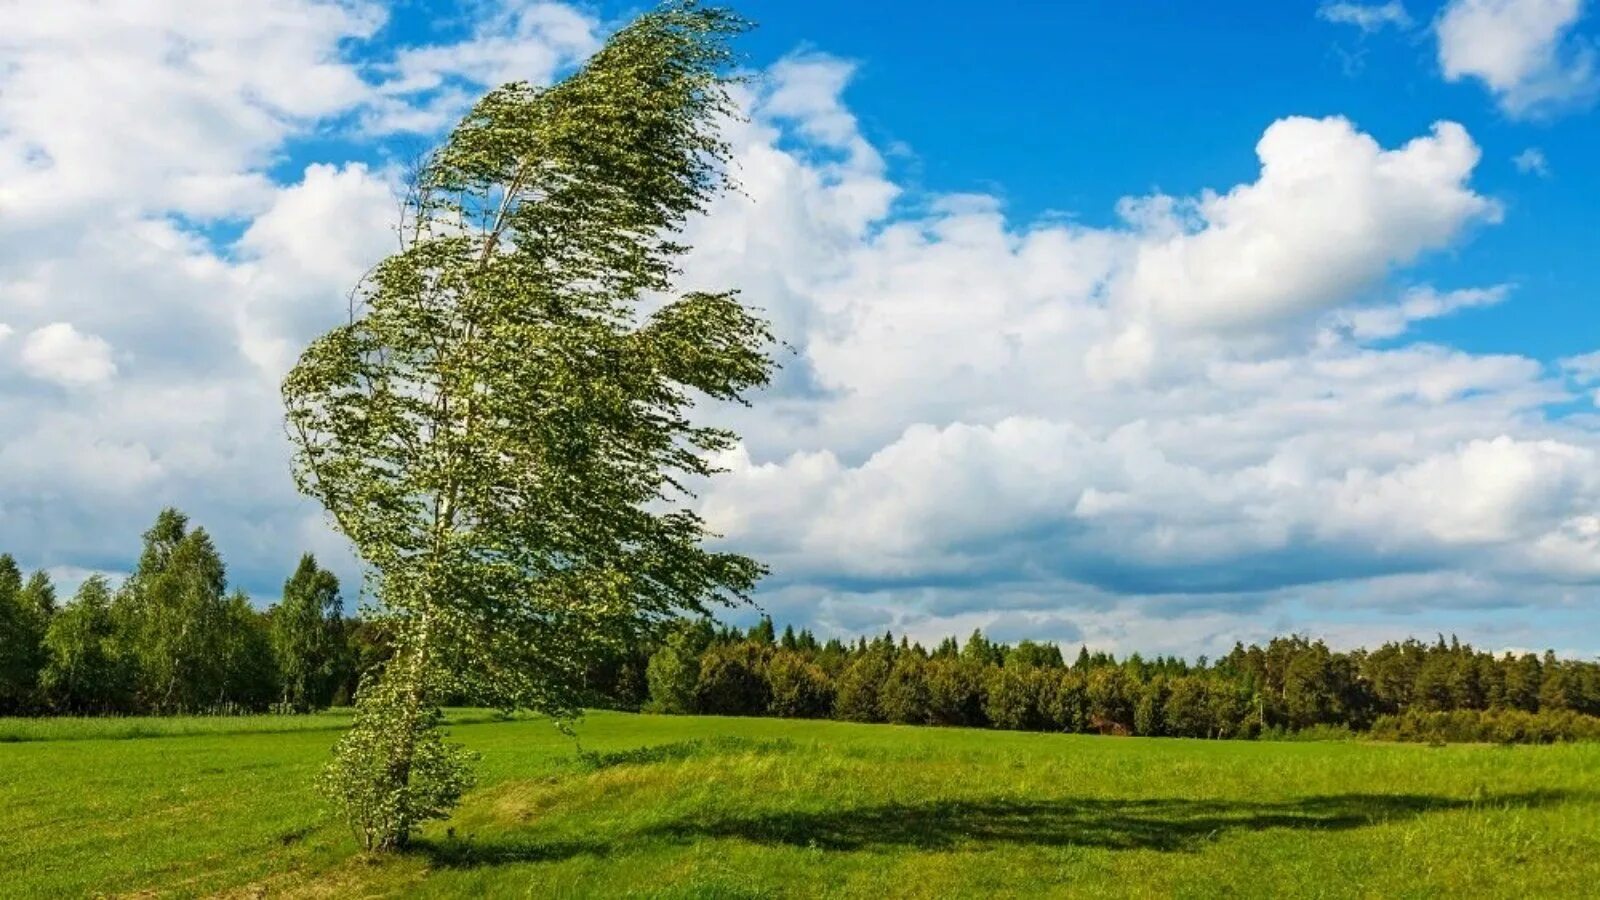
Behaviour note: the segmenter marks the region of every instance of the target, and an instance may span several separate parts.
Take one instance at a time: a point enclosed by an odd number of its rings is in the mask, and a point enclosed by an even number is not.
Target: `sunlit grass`
[[[323,811],[310,785],[334,738],[339,712],[305,720],[305,728],[231,719],[241,733],[195,733],[183,740],[37,740],[0,747],[0,871],[14,874],[0,894],[42,897],[145,890],[177,895],[232,893],[238,896],[821,896],[912,897],[1059,895],[1582,896],[1600,881],[1600,745],[1435,748],[1362,742],[1266,743],[1126,739],[792,721],[593,714],[580,728],[578,745],[544,721],[495,722],[490,713],[458,712],[453,735],[481,754],[480,782],[451,821],[431,827],[407,854],[378,860],[359,858],[346,832]]]
[[[349,726],[352,712],[348,709],[334,709],[306,715],[172,716],[168,717],[126,716],[49,717],[45,718],[0,717],[0,743],[46,741],[103,740],[191,736],[339,730]],[[478,709],[447,709],[447,720],[457,724],[491,721],[501,718],[494,712]]]

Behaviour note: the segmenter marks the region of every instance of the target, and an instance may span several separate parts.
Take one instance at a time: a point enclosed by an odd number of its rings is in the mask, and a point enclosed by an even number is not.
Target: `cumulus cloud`
[[[1436,20],[1439,63],[1446,80],[1478,79],[1491,91],[1506,114],[1517,117],[1537,115],[1591,100],[1600,84],[1596,74],[1594,46],[1573,32],[1584,12],[1585,0],[1450,0]]]
[[[22,343],[20,357],[24,369],[35,377],[74,387],[104,383],[116,373],[116,366],[111,357],[111,346],[98,336],[80,333],[70,323],[53,323],[32,331]]]
[[[277,381],[304,341],[344,316],[344,294],[393,244],[396,171],[382,160],[405,155],[405,146],[376,146],[360,134],[380,118],[453,112],[447,94],[479,92],[483,79],[546,80],[591,47],[599,26],[577,7],[538,3],[461,6],[459,34],[396,51],[368,42],[387,25],[390,8],[362,0],[274,0],[253,4],[64,0],[0,13],[0,222],[0,317],[15,333],[1,348],[0,545],[33,564],[117,568],[159,505],[178,504],[214,531],[239,581],[270,595],[300,545],[346,553],[288,482]],[[315,137],[328,162],[279,171],[296,142]]]
[[[1474,226],[1497,222],[1501,207],[1470,185],[1480,151],[1462,127],[1449,123],[1388,149],[1344,119],[1284,119],[1265,130],[1256,180],[1191,198],[1157,196],[1125,200],[1122,228],[1009,222],[999,201],[971,195],[932,201],[921,216],[852,217],[848,176],[886,196],[880,165],[840,176],[829,152],[772,154],[758,96],[754,126],[738,146],[747,196],[728,202],[699,233],[760,233],[734,256],[697,248],[688,271],[696,281],[773,286],[751,296],[771,303],[809,378],[729,418],[748,437],[703,495],[703,513],[732,543],[773,562],[775,607],[854,608],[871,623],[932,636],[994,622],[1004,609],[1032,609],[1044,635],[1050,616],[1066,608],[1085,639],[1103,644],[1152,639],[1161,615],[1181,616],[1198,640],[1221,642],[1317,617],[1260,618],[1297,592],[1314,592],[1332,607],[1375,603],[1363,586],[1383,585],[1384,604],[1415,610],[1477,605],[1511,580],[1592,584],[1600,576],[1587,517],[1600,495],[1588,468],[1596,437],[1577,423],[1545,421],[1538,410],[1571,395],[1534,360],[1403,343],[1413,324],[1506,301],[1509,285],[1452,290],[1389,287],[1391,276],[1425,254],[1459,247]],[[832,253],[792,258],[781,248],[831,249]],[[1557,592],[1517,590],[1561,603]],[[829,146],[852,143],[834,131]]]
[[[863,130],[847,99],[853,64],[814,52],[787,57],[738,89],[746,117],[728,123],[740,188],[688,228],[684,287],[739,287],[789,345],[777,383],[751,407],[709,412],[746,437],[696,501],[726,542],[773,565],[760,602],[784,618],[846,633],[890,627],[929,638],[991,625],[1011,635],[1188,653],[1295,627],[1357,634],[1345,611],[1383,609],[1361,635],[1456,628],[1464,610],[1507,601],[1559,610],[1600,580],[1593,424],[1544,412],[1600,382],[1600,365],[1580,356],[1553,373],[1534,360],[1414,343],[1413,323],[1506,300],[1505,286],[1445,290],[1405,279],[1418,259],[1460,248],[1501,210],[1472,184],[1479,150],[1464,128],[1448,123],[1388,146],[1341,117],[1263,122],[1254,177],[1193,196],[1130,196],[1112,226],[1014,219],[994,196],[925,194],[910,188]],[[112,15],[66,0],[0,36],[0,201],[12,215],[0,219],[0,383],[0,544],[30,565],[122,569],[156,506],[177,503],[214,531],[237,579],[269,595],[302,548],[339,558],[343,545],[288,482],[276,381],[304,341],[345,315],[345,291],[393,245],[395,168],[349,136],[438,128],[484,84],[513,75],[544,79],[592,47],[602,27],[581,11],[544,2],[481,7],[453,37],[385,53],[363,47],[388,14],[376,5],[275,0],[249,10],[128,1]],[[100,97],[71,61],[105,58],[124,67]],[[319,154],[285,170],[284,148],[312,134]],[[1542,642],[1532,625],[1505,640]]]
[[[1422,253],[1448,245],[1470,223],[1498,218],[1498,205],[1473,191],[1467,183],[1481,153],[1463,127],[1445,121],[1434,126],[1432,133],[1389,151],[1344,119],[1295,118],[1272,123],[1256,146],[1262,173],[1256,182],[1177,204],[1137,253],[1123,296],[1139,315],[1180,329],[1249,331],[1326,310],[1344,302],[1396,266],[1412,262]]]

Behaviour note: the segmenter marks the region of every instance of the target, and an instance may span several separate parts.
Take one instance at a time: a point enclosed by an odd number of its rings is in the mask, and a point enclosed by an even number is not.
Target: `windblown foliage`
[[[722,189],[726,149],[716,125],[732,112],[723,73],[732,59],[726,42],[744,26],[727,12],[683,2],[666,4],[619,31],[578,73],[546,90],[512,83],[485,96],[417,174],[402,227],[403,248],[375,269],[354,294],[351,320],[310,344],[282,386],[300,488],[323,503],[369,568],[400,662],[385,677],[411,680],[368,693],[402,703],[405,734],[449,691],[465,690],[496,704],[568,716],[577,713],[587,666],[670,616],[745,597],[762,571],[750,558],[706,551],[704,522],[680,501],[691,482],[713,474],[712,455],[733,445],[733,434],[689,420],[697,398],[737,401],[769,378],[768,328],[729,292],[670,295],[682,224]],[[395,793],[408,791],[411,751],[402,740],[390,765]],[[402,821],[380,847],[403,841],[409,825]]]

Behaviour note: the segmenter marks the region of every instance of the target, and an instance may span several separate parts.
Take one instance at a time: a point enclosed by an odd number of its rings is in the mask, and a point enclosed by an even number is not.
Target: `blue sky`
[[[970,630],[1190,655],[1292,629],[1347,645],[1451,630],[1485,645],[1600,653],[1600,277],[1595,274],[1600,14],[1583,0],[1466,0],[1338,4],[848,3],[823,0],[743,5],[759,27],[740,41],[752,80],[738,95],[748,120],[727,125],[744,194],[726,198],[692,226],[683,286],[740,286],[794,348],[781,379],[748,410],[707,410],[746,439],[694,503],[731,545],[773,565],[760,602],[778,618],[837,634],[889,627],[927,638]],[[288,481],[275,384],[304,341],[342,316],[344,292],[389,247],[399,160],[435,143],[475,95],[510,77],[546,82],[574,69],[637,5],[490,0],[455,3],[301,0],[193,6],[174,0],[24,2],[0,43],[0,487],[0,547],[72,584],[89,571],[125,572],[157,507],[176,503],[216,534],[234,581],[269,603],[298,552],[312,548],[357,581],[347,549]]]

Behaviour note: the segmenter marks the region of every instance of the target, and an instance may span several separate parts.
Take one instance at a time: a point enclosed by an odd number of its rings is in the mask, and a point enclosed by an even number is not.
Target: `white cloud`
[[[1544,178],[1549,177],[1551,173],[1547,159],[1541,149],[1529,147],[1518,154],[1513,159],[1513,164],[1520,173],[1531,174]]]
[[[387,6],[362,0],[273,0],[195,4],[169,0],[65,0],[0,7],[0,243],[0,311],[15,335],[1,349],[0,545],[39,565],[124,559],[158,506],[177,503],[214,531],[237,579],[271,591],[302,544],[337,548],[341,542],[307,538],[304,523],[322,518],[289,484],[276,380],[305,340],[345,315],[344,296],[361,273],[393,245],[394,172],[336,155],[281,182],[274,176],[296,141],[315,137],[321,152],[382,159],[393,148],[353,145],[353,131],[383,115],[451,115],[449,92],[470,100],[485,77],[545,80],[591,46],[597,27],[585,11],[555,4],[463,4],[464,36],[437,49],[421,42],[400,55],[368,42],[387,21]],[[64,395],[40,380],[82,388]]]
[[[1585,0],[1449,0],[1436,22],[1439,62],[1446,80],[1479,79],[1494,94],[1504,112],[1515,117],[1535,115],[1591,100],[1600,84],[1596,77],[1594,45],[1572,32],[1584,12]]]
[[[111,357],[111,346],[98,336],[80,333],[70,323],[53,323],[30,332],[22,344],[20,356],[24,369],[33,376],[71,387],[99,384],[109,380],[116,372],[116,366]]]
[[[1495,222],[1500,208],[1471,185],[1479,150],[1463,128],[1449,124],[1388,148],[1344,119],[1280,119],[1259,135],[1257,176],[1198,196],[1128,198],[1117,226],[1015,221],[995,197],[921,195],[898,178],[845,99],[853,65],[813,52],[785,59],[738,93],[749,118],[728,123],[741,189],[689,227],[685,286],[739,286],[793,348],[775,385],[750,408],[712,411],[746,438],[700,501],[729,544],[754,551],[775,568],[762,602],[832,628],[896,627],[931,637],[990,623],[1112,646],[1194,651],[1293,627],[1353,628],[1337,612],[1366,606],[1412,610],[1392,628],[1454,628],[1453,608],[1504,601],[1553,606],[1599,582],[1593,424],[1547,417],[1544,406],[1593,389],[1586,357],[1553,374],[1533,360],[1407,343],[1412,323],[1501,300],[1504,287],[1448,291],[1393,283],[1418,258],[1460,248],[1474,226]],[[361,147],[280,173],[285,147],[302,136],[437,127],[489,79],[547,76],[592,45],[600,26],[573,9],[532,2],[495,7],[457,39],[392,55],[360,44],[384,15],[377,7],[277,0],[247,10],[125,0],[115,16],[66,0],[0,37],[0,202],[27,213],[0,219],[0,309],[15,334],[0,345],[0,544],[30,564],[93,567],[127,557],[157,505],[177,503],[214,531],[237,578],[270,591],[302,548],[337,555],[341,544],[289,484],[276,379],[304,341],[344,315],[345,291],[392,246],[395,174]],[[26,344],[39,332],[55,335],[47,366],[96,389],[62,392],[27,377]],[[102,103],[73,61],[104,58],[124,65]],[[224,240],[193,220],[231,216]],[[1505,639],[1541,644],[1535,629]]]
[[[509,0],[488,9],[489,14],[472,25],[471,34],[459,42],[407,47],[397,52],[393,61],[384,67],[386,78],[379,87],[380,98],[364,116],[366,128],[376,134],[403,132],[429,134],[449,126],[484,89],[511,81],[550,82],[560,69],[592,53],[599,45],[598,22],[566,4],[523,0]]]
[[[1194,224],[1175,221],[1169,230],[1177,233],[1142,242],[1125,287],[1124,301],[1156,323],[1183,329],[1249,331],[1337,307],[1395,267],[1409,263],[1425,252],[1447,246],[1470,222],[1496,220],[1499,207],[1466,185],[1480,152],[1462,126],[1446,122],[1435,125],[1431,134],[1389,151],[1345,120],[1296,118],[1282,119],[1269,127],[1256,147],[1262,171],[1258,181],[1219,194],[1208,193],[1182,207]]]
[[[1396,0],[1380,4],[1368,4],[1349,2],[1326,2],[1316,10],[1318,17],[1326,21],[1356,26],[1364,33],[1371,33],[1390,27],[1409,29],[1413,22],[1403,5]]]
[[[1501,303],[1509,293],[1509,286],[1501,285],[1489,288],[1465,289],[1441,293],[1430,287],[1414,288],[1406,292],[1397,303],[1379,306],[1342,310],[1330,317],[1332,326],[1347,330],[1356,339],[1381,339],[1399,336],[1414,322],[1448,316],[1460,310],[1490,306]]]
[[[772,309],[808,377],[727,418],[748,437],[704,495],[704,513],[731,541],[773,563],[772,604],[843,630],[889,627],[934,636],[992,622],[1007,608],[1067,610],[1091,642],[1141,646],[1162,627],[1151,610],[1183,606],[1184,648],[1309,621],[1246,619],[1226,610],[1283,607],[1289,594],[1315,593],[1331,606],[1360,604],[1369,584],[1392,583],[1394,602],[1439,608],[1488,602],[1510,580],[1597,581],[1600,544],[1582,522],[1600,496],[1589,469],[1598,442],[1579,422],[1544,422],[1537,410],[1569,395],[1533,360],[1413,345],[1371,350],[1365,341],[1403,339],[1413,323],[1504,301],[1508,286],[1442,291],[1420,285],[1377,305],[1388,275],[1429,252],[1457,248],[1471,224],[1496,222],[1500,206],[1469,186],[1479,151],[1462,128],[1448,124],[1390,150],[1339,118],[1275,123],[1261,140],[1262,174],[1253,182],[1192,199],[1157,196],[1122,203],[1126,228],[1097,229],[1058,223],[1012,226],[994,199],[968,196],[931,202],[918,218],[840,216],[855,205],[828,180],[833,154],[771,153],[773,134],[756,127],[736,141],[748,196],[726,204],[699,231],[688,275],[697,282],[754,285],[746,294]],[[706,250],[706,235],[761,235],[730,254]],[[856,140],[831,129],[823,149]],[[881,168],[856,175],[881,186]],[[1053,612],[1030,617],[1045,629]]]

